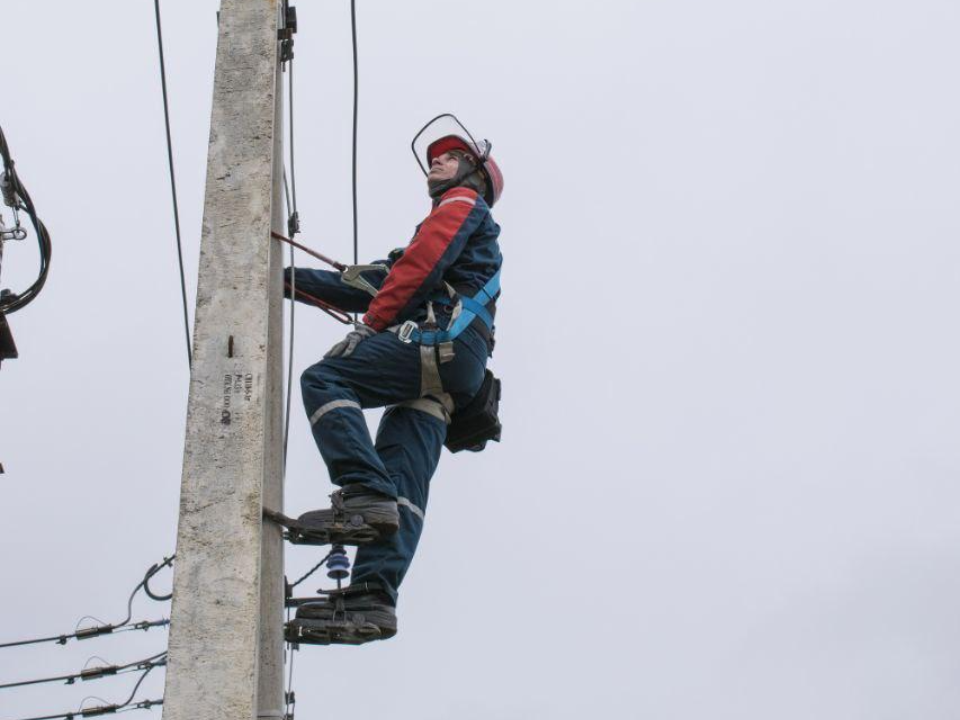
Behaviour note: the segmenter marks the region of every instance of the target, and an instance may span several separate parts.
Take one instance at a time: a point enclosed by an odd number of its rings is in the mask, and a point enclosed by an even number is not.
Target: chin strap
[[[483,193],[484,181],[479,166],[461,157],[458,161],[458,170],[454,177],[448,180],[436,182],[428,180],[428,193],[436,202],[447,191],[456,187],[466,187],[474,190],[482,195]]]

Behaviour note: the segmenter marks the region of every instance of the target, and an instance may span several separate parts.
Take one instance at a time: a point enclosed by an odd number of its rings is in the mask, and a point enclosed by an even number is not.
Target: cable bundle
[[[25,290],[19,293],[6,291],[0,294],[0,314],[10,314],[24,307],[35,299],[46,282],[52,251],[52,247],[49,232],[38,216],[33,202],[18,176],[2,128],[0,128],[0,159],[2,159],[3,171],[0,177],[0,188],[4,204],[13,209],[15,214],[21,211],[26,213],[30,218],[34,228],[40,255],[40,266],[36,280]],[[2,258],[3,239],[0,235],[0,258]]]

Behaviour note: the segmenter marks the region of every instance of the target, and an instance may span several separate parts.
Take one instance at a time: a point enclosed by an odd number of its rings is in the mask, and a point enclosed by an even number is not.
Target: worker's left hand
[[[326,358],[349,357],[355,350],[358,344],[364,340],[378,333],[376,330],[366,324],[358,323],[352,331],[342,340],[331,348],[323,357]]]

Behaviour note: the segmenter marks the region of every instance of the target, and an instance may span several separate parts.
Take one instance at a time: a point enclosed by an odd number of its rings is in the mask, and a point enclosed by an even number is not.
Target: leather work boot
[[[295,619],[285,626],[285,637],[288,642],[319,645],[341,644],[358,645],[377,640],[384,640],[393,637],[397,631],[397,619],[395,609],[388,597],[373,586],[363,584],[331,592],[325,597],[298,606]]]
[[[315,531],[333,533],[338,531],[343,532],[362,532],[366,530],[373,530],[377,539],[393,535],[400,526],[400,515],[397,511],[397,500],[387,495],[383,495],[362,485],[345,485],[330,496],[332,507],[328,510],[313,510],[306,512],[297,519],[305,535]]]
[[[303,514],[290,526],[290,540],[295,543],[321,545],[333,543],[354,545],[379,540],[395,533],[399,526],[399,517],[396,499],[378,493],[358,484],[350,484],[331,494],[332,505],[330,509],[310,511]]]

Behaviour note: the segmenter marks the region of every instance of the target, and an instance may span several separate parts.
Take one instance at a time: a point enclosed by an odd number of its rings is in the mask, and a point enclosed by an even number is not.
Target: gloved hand
[[[377,331],[371,327],[362,323],[358,323],[352,331],[342,340],[331,348],[324,356],[324,358],[349,357],[355,350],[358,344],[364,340],[377,334]]]

